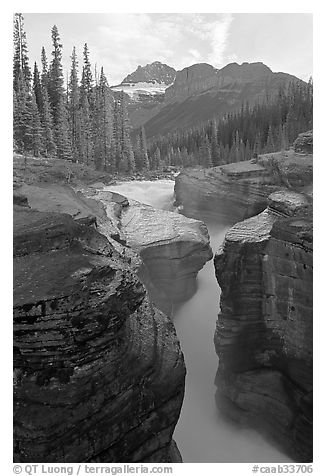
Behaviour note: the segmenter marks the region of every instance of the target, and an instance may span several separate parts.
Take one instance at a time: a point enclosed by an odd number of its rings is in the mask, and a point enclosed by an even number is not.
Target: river
[[[219,307],[219,301],[220,289],[215,277],[213,261],[211,259],[198,274],[198,289],[194,296],[175,310],[173,319],[185,358],[187,371],[185,396],[180,417],[173,436],[186,463],[227,463],[236,462],[249,463],[254,462],[259,463],[266,462],[270,463],[291,461],[288,457],[281,453],[256,431],[242,428],[226,419],[219,412],[215,403],[215,387],[214,380],[218,365],[218,359],[215,351],[213,339]],[[169,180],[141,181],[124,182],[118,185],[106,187],[107,190],[113,191],[157,208],[173,210],[173,194],[174,182]],[[207,223],[213,251],[222,243],[227,229],[225,225]]]

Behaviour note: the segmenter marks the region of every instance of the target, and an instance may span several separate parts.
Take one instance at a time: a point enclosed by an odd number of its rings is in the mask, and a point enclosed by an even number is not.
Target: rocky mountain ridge
[[[112,87],[113,91],[123,91],[129,96],[129,116],[132,127],[137,129],[140,125],[144,125],[148,137],[188,127],[235,110],[239,109],[243,103],[253,104],[257,101],[265,97],[266,93],[270,95],[276,94],[280,85],[285,85],[298,78],[282,72],[274,72],[267,66],[261,62],[249,63],[230,63],[219,70],[206,63],[195,64],[178,71],[157,61],[143,67],[138,66],[137,70],[126,77],[121,84]]]
[[[163,84],[168,85],[172,84],[175,78],[176,74],[176,70],[172,67],[158,61],[142,66],[139,65],[135,71],[128,75],[123,79],[121,84],[132,83],[147,82],[145,83],[155,82],[159,84]]]
[[[240,109],[245,102],[251,105],[265,98],[267,93],[270,97],[277,94],[280,86],[285,86],[291,81],[300,81],[297,77],[288,74],[272,72],[265,64],[259,63],[232,63],[219,70],[207,64],[196,64],[177,73],[174,83],[165,92],[165,98],[161,105],[155,109],[144,125],[148,138],[178,129],[188,128],[213,118],[221,117],[225,114]]]

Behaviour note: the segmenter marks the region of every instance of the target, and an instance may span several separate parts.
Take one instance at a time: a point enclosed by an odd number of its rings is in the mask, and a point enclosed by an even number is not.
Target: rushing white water
[[[253,430],[244,429],[224,419],[217,409],[215,402],[215,390],[214,379],[218,365],[218,361],[213,342],[217,316],[219,310],[218,306],[220,290],[215,277],[213,261],[209,261],[198,274],[198,289],[195,295],[175,311],[173,319],[185,358],[187,370],[185,396],[180,417],[174,435],[184,462],[211,463],[244,462],[287,462],[291,460],[275,448],[258,433]],[[128,197],[161,209],[172,209],[174,182],[169,180],[158,180],[160,181],[126,182],[119,185],[107,187],[107,190],[114,191]],[[215,223],[208,226],[213,252],[222,243],[227,227]]]

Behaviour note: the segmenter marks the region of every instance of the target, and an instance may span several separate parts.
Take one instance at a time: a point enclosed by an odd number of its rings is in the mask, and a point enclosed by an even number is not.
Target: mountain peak
[[[256,80],[262,77],[268,76],[272,74],[272,70],[262,62],[252,62],[254,63],[243,62],[241,65],[235,62],[227,65],[218,71],[218,76],[227,76],[237,80],[248,81]]]
[[[172,84],[175,78],[176,73],[175,69],[165,64],[158,61],[147,64],[144,66],[138,65],[137,69],[132,73],[127,76],[122,82],[123,84],[127,83],[148,82],[155,82],[161,84],[163,83],[167,85]]]

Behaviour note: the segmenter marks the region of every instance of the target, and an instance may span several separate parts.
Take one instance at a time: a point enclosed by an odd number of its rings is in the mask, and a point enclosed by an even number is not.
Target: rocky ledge
[[[42,212],[28,208],[28,203],[20,198],[18,202],[24,206],[14,206],[14,462],[160,462],[181,461],[172,436],[183,402],[185,371],[184,361],[172,321],[148,302],[145,290],[134,272],[133,254],[110,238],[100,234],[89,220],[77,221],[67,214]]]
[[[227,415],[236,420],[253,426],[274,437],[276,442],[298,462],[312,462],[312,254],[312,206],[310,196],[285,190],[271,194],[268,200],[268,206],[263,212],[232,227],[226,235],[224,243],[214,258],[216,275],[222,291],[219,314],[215,337],[216,350],[219,357],[219,366],[216,379],[218,405]]]
[[[170,314],[174,305],[190,298],[196,292],[196,278],[199,271],[207,261],[213,257],[209,242],[209,237],[206,225],[201,221],[190,219],[176,213],[156,209],[133,200],[128,200],[124,197],[116,193],[101,191],[95,196],[106,204],[108,216],[120,232],[120,236],[124,239],[127,245],[138,253],[142,261],[138,273],[142,281],[145,285],[153,302],[166,313]]]
[[[94,225],[106,237],[115,241],[115,246],[122,245],[121,252],[126,253],[126,247],[135,250],[140,259],[132,259],[138,266],[138,274],[148,291],[151,299],[159,309],[168,314],[172,311],[173,305],[189,299],[196,292],[196,279],[198,272],[213,255],[210,246],[207,228],[204,223],[194,219],[190,219],[176,213],[157,209],[126,198],[119,194],[101,190],[96,190],[88,188],[81,191],[75,191],[69,185],[42,183],[25,184],[16,189],[14,197],[15,203],[25,205],[26,198],[31,208],[42,212],[54,212],[67,213],[79,223]]]
[[[275,191],[285,188],[289,188],[295,191],[309,191],[312,186],[312,155],[308,153],[299,153],[292,149],[291,150],[262,155],[255,159],[201,170],[195,169],[185,169],[175,178],[175,203],[185,215],[197,218],[204,217],[209,220],[231,223],[247,218],[261,212],[266,208],[268,196]]]

